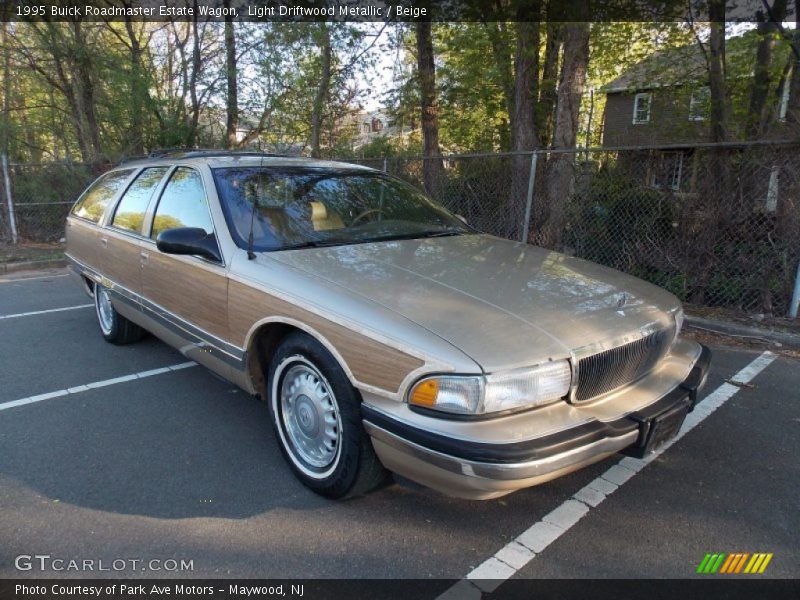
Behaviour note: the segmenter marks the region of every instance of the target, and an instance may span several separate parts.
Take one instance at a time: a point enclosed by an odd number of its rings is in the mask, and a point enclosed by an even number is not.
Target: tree
[[[786,15],[787,5],[787,0],[773,0],[773,4],[766,14],[762,11],[757,11],[759,41],[757,48],[755,65],[746,126],[746,137],[751,138],[759,137],[763,132],[767,122],[766,106],[770,88],[770,69],[778,28],[778,24],[782,22]]]
[[[238,77],[235,30],[232,16],[225,16],[224,31],[226,55],[226,80],[227,84],[226,93],[227,105],[226,128],[226,146],[233,149],[237,144],[237,132],[239,123],[238,100]],[[225,0],[225,7],[230,8],[230,0]]]
[[[440,174],[443,168],[439,143],[438,105],[436,94],[435,66],[431,26],[431,22],[416,22],[417,63],[420,93],[421,122],[423,137],[423,151],[424,157],[423,178],[426,191],[435,197],[438,195]]]
[[[795,27],[791,42],[792,52],[794,59],[794,64],[791,70],[791,78],[787,108],[787,122],[800,129],[800,3],[796,0],[794,9],[795,17]],[[800,131],[795,133],[800,136]]]
[[[319,41],[321,45],[321,71],[319,83],[314,100],[311,118],[311,157],[320,157],[320,138],[322,126],[323,113],[323,109],[328,96],[331,79],[331,69],[332,53],[330,32],[327,24],[324,21],[319,24]]]
[[[576,146],[579,123],[579,111],[584,89],[589,58],[589,41],[590,27],[588,22],[576,22],[565,25],[564,55],[557,95],[556,113],[552,147],[557,150],[573,150]],[[540,208],[536,236],[538,244],[558,248],[561,244],[563,231],[566,224],[566,209],[574,173],[574,152],[555,152],[550,155],[547,165],[547,205]]]
[[[725,0],[709,0],[710,32],[707,55],[709,74],[710,102],[710,124],[711,140],[715,142],[724,142],[728,139],[729,117],[730,111],[726,80],[725,35],[725,17],[726,11]]]
[[[539,100],[536,112],[537,121],[536,126],[540,145],[544,147],[550,144],[552,133],[555,106],[557,98],[558,72],[559,59],[562,42],[562,26],[557,23],[547,22],[546,43],[541,83],[539,87]]]
[[[518,18],[526,20],[529,16],[534,17],[531,21],[521,20],[516,23],[517,41],[514,62],[514,85],[513,110],[511,122],[512,149],[516,152],[530,152],[536,149],[538,142],[535,119],[536,105],[538,94],[540,28],[538,21],[539,5],[535,4],[530,6],[531,14],[521,9]],[[506,212],[506,235],[518,240],[520,227],[524,227],[525,203],[530,175],[531,158],[526,154],[515,154],[513,160],[511,194]]]

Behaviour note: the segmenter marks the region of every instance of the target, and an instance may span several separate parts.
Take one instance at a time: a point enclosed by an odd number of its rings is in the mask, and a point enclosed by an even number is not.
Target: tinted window
[[[214,169],[213,173],[223,211],[233,237],[239,247],[245,247],[252,227],[255,249],[263,251],[302,246],[344,244],[465,234],[471,232],[462,222],[415,188],[399,180],[374,171],[338,170],[319,168],[282,168],[239,167]]]
[[[112,221],[113,226],[136,232],[141,232],[145,213],[153,193],[169,167],[157,167],[143,170],[121,198]]]
[[[151,236],[154,240],[160,232],[170,228],[187,227],[203,228],[207,233],[213,233],[213,228],[201,178],[198,172],[189,168],[179,167],[172,175],[161,196],[154,218]]]
[[[103,176],[90,187],[72,209],[72,214],[87,219],[96,223],[100,220],[106,208],[116,194],[122,187],[133,170],[132,168],[127,170],[117,171],[111,172]]]

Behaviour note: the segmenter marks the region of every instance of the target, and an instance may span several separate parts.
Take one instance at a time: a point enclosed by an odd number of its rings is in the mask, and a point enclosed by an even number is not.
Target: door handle
[[[104,248],[107,247],[108,243],[108,239],[106,238],[100,238],[100,245],[104,247]]]
[[[140,254],[141,264],[142,268],[148,261],[149,257],[149,253],[145,251],[141,251]]]

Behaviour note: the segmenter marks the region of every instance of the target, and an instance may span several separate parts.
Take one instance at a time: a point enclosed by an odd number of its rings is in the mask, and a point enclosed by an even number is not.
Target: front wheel
[[[270,363],[269,382],[269,405],[272,423],[282,451],[294,473],[302,483],[320,495],[332,498],[343,498],[363,494],[378,486],[386,478],[386,472],[375,455],[369,439],[361,423],[359,396],[336,361],[326,349],[308,335],[296,333],[288,336],[279,346]]]
[[[141,339],[143,332],[141,328],[118,313],[112,305],[109,292],[107,288],[98,283],[94,287],[94,296],[96,313],[101,332],[106,341],[120,345],[132,343]]]

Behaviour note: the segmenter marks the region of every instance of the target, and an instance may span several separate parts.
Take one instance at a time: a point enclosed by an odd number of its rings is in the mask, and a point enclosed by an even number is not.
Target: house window
[[[651,93],[640,93],[635,95],[634,99],[633,120],[633,124],[642,124],[650,122],[651,104]]]
[[[707,117],[710,101],[710,89],[707,85],[706,86],[693,90],[690,98],[688,119],[691,121],[704,121]]]
[[[657,156],[654,169],[651,174],[651,186],[658,189],[670,189],[674,191],[680,191],[683,177],[683,171],[684,153],[679,151],[674,152],[661,152]]]
[[[786,78],[784,82],[780,101],[778,118],[782,122],[786,122],[792,77],[794,76],[793,70]]]

